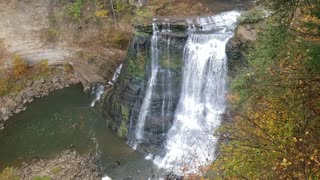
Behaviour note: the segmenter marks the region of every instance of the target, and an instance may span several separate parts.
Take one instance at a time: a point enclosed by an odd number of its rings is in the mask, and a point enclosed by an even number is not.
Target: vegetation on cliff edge
[[[219,131],[225,140],[222,144],[218,158],[212,165],[212,169],[217,172],[217,176],[224,179],[320,179],[320,103],[320,96],[319,92],[320,86],[320,63],[319,59],[320,49],[320,4],[319,0],[299,1],[284,1],[266,0],[267,6],[273,14],[267,19],[264,26],[259,30],[258,39],[254,47],[247,55],[247,64],[238,74],[237,78],[231,82],[231,93],[228,98],[232,105],[231,116],[229,120]]]

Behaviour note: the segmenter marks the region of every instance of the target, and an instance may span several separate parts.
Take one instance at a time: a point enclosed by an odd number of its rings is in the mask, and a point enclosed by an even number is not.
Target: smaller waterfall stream
[[[162,73],[162,84],[163,82],[162,89],[162,98],[161,117],[162,119],[166,119],[169,115],[169,114],[172,110],[172,104],[171,100],[172,92],[172,83],[171,70],[169,69],[163,69],[161,70],[166,72]],[[168,22],[162,24],[162,30],[161,32],[165,34],[166,38],[166,46],[165,51],[166,61],[169,65],[171,62],[170,47],[171,37],[170,33],[171,33],[170,23]],[[165,130],[165,122],[166,121],[162,120],[162,125],[163,133]]]
[[[143,100],[141,108],[139,113],[137,125],[135,135],[136,141],[131,145],[135,150],[139,144],[143,139],[144,135],[144,126],[147,114],[148,114],[150,106],[153,90],[154,86],[156,83],[158,71],[159,50],[158,44],[159,36],[159,31],[158,27],[156,23],[153,23],[153,35],[151,41],[151,76],[148,82],[148,84],[145,96]]]
[[[97,84],[93,86],[91,91],[92,93],[92,95],[93,99],[92,97],[91,107],[94,107],[96,102],[101,100],[101,96],[104,92],[105,90],[105,86],[102,84]],[[116,82],[119,76],[122,69],[122,65],[121,63],[114,73],[112,79],[107,83],[111,86]]]
[[[122,66],[124,65],[120,64],[119,67],[117,67],[116,71],[114,73],[112,78],[108,83],[109,85],[113,85],[117,80],[119,76],[122,69]]]
[[[91,103],[91,107],[94,107],[96,102],[100,100],[101,96],[104,92],[105,88],[103,84],[97,84],[99,85],[94,85],[92,88],[92,93],[93,99]]]

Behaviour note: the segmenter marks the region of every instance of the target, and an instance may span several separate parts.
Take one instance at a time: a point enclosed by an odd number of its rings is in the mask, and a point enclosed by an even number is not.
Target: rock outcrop
[[[108,91],[100,104],[100,110],[106,119],[108,126],[123,138],[135,141],[135,132],[140,112],[147,89],[151,72],[150,65],[151,52],[150,45],[150,36],[146,35],[144,36],[136,37],[130,49],[117,83]],[[179,100],[181,72],[182,56],[186,36],[176,37],[171,35],[170,46],[170,54],[163,53],[159,55],[159,68],[158,70],[156,84],[153,88],[150,106],[146,117],[143,142],[140,142],[141,146],[149,149],[153,145],[161,145],[165,138],[164,134],[166,134],[170,127],[174,117],[174,110]],[[160,43],[159,47],[163,52],[167,52],[167,36],[160,38]]]
[[[237,27],[235,33],[234,37],[229,41],[226,47],[226,51],[228,58],[228,62],[229,74],[232,76],[235,71],[241,66],[246,63],[245,61],[245,57],[248,51],[253,45],[253,44],[256,40],[257,35],[256,26],[253,24],[242,24]]]

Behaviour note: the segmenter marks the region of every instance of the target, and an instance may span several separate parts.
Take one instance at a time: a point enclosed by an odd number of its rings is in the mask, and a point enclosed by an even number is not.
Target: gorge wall
[[[179,167],[183,167],[188,163],[191,172],[207,161],[213,160],[216,139],[211,135],[219,125],[225,108],[226,79],[227,65],[225,47],[229,39],[233,36],[233,32],[239,12],[231,11],[214,16],[191,18],[184,21],[175,19],[178,24],[171,24],[169,19],[154,19],[151,36],[149,27],[139,27],[144,31],[138,33],[132,44],[117,83],[108,91],[99,107],[106,119],[107,124],[121,137],[127,140],[127,144],[133,148],[149,154],[148,158],[154,159],[159,166],[165,168],[172,168],[175,172],[179,172]],[[236,37],[227,45],[230,57],[240,61],[242,56],[244,41],[238,28]],[[190,163],[192,154],[196,159],[192,167]]]

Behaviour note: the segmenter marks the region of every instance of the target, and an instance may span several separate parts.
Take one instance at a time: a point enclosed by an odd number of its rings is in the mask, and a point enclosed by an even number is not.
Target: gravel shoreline
[[[15,171],[21,180],[32,180],[39,177],[46,178],[52,180],[66,180],[70,179],[75,180],[101,180],[102,178],[101,174],[99,171],[99,167],[95,164],[96,160],[95,156],[90,153],[84,154],[80,154],[75,151],[69,150],[63,152],[53,159],[46,159],[34,160],[29,163],[23,163],[21,167],[15,169]]]

